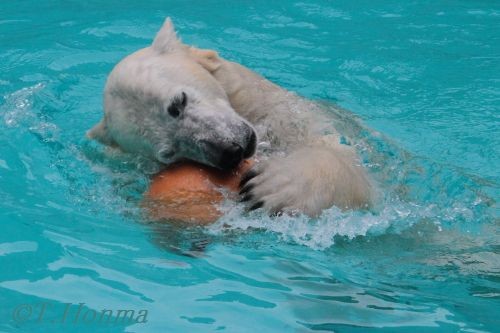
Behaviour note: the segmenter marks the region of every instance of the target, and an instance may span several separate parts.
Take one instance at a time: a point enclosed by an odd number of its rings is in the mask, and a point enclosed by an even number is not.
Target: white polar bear
[[[256,165],[243,179],[241,194],[251,209],[263,208],[271,214],[282,212],[289,213],[302,212],[314,217],[324,209],[335,205],[343,209],[368,207],[372,199],[371,184],[352,147],[341,144],[339,135],[319,106],[285,90],[239,64],[220,58],[215,51],[199,49],[185,45],[177,37],[171,21],[168,17],[150,47],[142,49],[123,59],[109,75],[104,92],[104,119],[88,132],[89,137],[132,153],[143,154],[166,165],[186,158],[222,169],[234,168],[242,159],[252,156],[256,149],[256,135],[260,143],[257,148],[264,160]]]

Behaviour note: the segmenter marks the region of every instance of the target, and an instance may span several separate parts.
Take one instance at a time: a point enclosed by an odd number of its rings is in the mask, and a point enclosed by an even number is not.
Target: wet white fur
[[[317,105],[283,89],[241,65],[221,58],[214,51],[197,49],[184,44],[177,38],[171,20],[167,19],[155,38],[152,46],[138,51],[121,61],[110,74],[105,90],[105,118],[89,132],[89,136],[127,151],[141,153],[166,163],[176,160],[175,147],[194,144],[188,137],[202,138],[221,135],[236,140],[238,135],[234,130],[245,118],[256,129],[260,144],[258,155],[264,156],[264,160],[255,167],[261,173],[251,180],[251,205],[261,201],[266,211],[303,212],[312,216],[318,215],[323,209],[336,205],[341,208],[356,208],[367,207],[371,201],[371,185],[352,148],[339,142],[339,137],[332,123]],[[162,108],[183,90],[194,99],[191,104],[192,122],[180,124],[168,120]],[[192,150],[199,160],[208,164],[210,158],[199,147]],[[162,150],[173,154],[170,160],[162,160]]]

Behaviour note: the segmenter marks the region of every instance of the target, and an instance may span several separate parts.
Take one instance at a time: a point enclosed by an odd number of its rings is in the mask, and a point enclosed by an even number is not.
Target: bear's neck
[[[212,74],[222,86],[228,96],[230,104],[235,110],[239,114],[253,124],[256,128],[261,141],[267,141],[272,145],[284,148],[309,141],[318,134],[316,130],[317,125],[316,116],[320,114],[318,106],[314,103],[306,100],[293,93],[286,90],[273,83],[256,73],[236,63],[221,59],[221,64]]]

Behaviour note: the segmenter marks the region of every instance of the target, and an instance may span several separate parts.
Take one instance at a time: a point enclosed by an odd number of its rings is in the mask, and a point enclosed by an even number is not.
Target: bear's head
[[[123,151],[145,155],[162,163],[169,164],[184,159],[192,160],[221,169],[229,169],[235,167],[242,159],[250,157],[255,152],[256,134],[251,124],[236,113],[229,103],[227,95],[219,83],[210,73],[218,64],[216,52],[194,49],[185,45],[177,38],[171,21],[168,17],[154,40],[152,46],[138,51],[122,60],[109,75],[104,92],[104,118],[87,133],[88,137],[119,148]]]

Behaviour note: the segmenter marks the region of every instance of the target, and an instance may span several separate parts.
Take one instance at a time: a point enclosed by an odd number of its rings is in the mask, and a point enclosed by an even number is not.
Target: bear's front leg
[[[242,201],[247,202],[250,210],[262,207],[271,214],[286,213],[292,214],[299,213],[304,213],[312,217],[319,215],[321,211],[334,205],[342,209],[359,208],[366,208],[370,205],[371,197],[371,186],[363,169],[357,161],[353,152],[349,148],[313,147],[302,148],[285,157],[276,157],[259,164],[250,170],[242,179],[240,195],[242,196]]]

